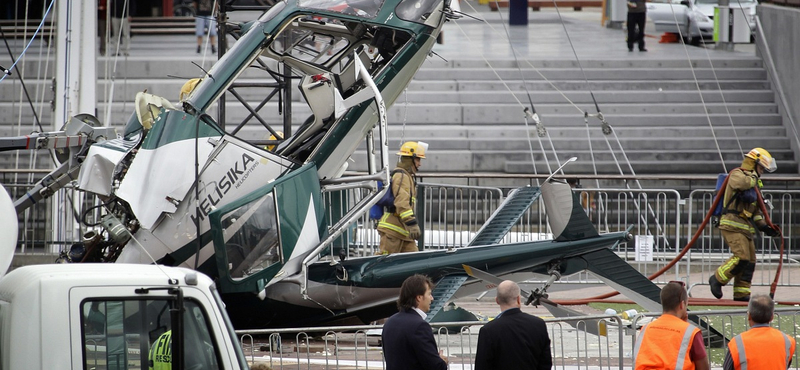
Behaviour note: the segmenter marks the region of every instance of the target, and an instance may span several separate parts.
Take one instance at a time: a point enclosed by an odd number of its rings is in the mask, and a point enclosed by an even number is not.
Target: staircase
[[[424,172],[461,172],[534,173],[531,157],[536,161],[535,173],[549,173],[542,146],[552,169],[556,167],[554,149],[560,162],[576,155],[580,160],[568,166],[571,174],[593,174],[619,174],[617,160],[626,174],[631,173],[624,161],[629,160],[635,174],[716,174],[723,171],[718,145],[728,171],[741,163],[742,153],[754,147],[765,147],[778,161],[778,173],[797,174],[798,161],[791,148],[792,135],[783,124],[761,59],[732,54],[729,59],[713,58],[713,65],[707,60],[686,61],[681,59],[583,60],[583,73],[574,60],[523,60],[522,77],[513,60],[489,61],[494,71],[483,61],[429,59],[403,94],[388,111],[390,148],[399,148],[401,140],[422,140],[431,144]],[[131,57],[118,60],[103,58],[98,59],[98,117],[105,123],[121,129],[132,112],[135,93],[145,89],[175,102],[184,80],[202,73],[191,62],[202,58],[194,52],[193,36],[177,36],[153,46],[166,50],[162,56],[139,56],[134,46]],[[0,85],[0,136],[23,135],[32,130],[33,115],[23,97],[20,84],[13,79]],[[55,99],[51,89],[54,64],[28,57],[23,65],[27,72],[26,85],[33,97],[44,97],[45,102]],[[539,138],[532,121],[526,127],[521,103],[530,106],[525,86],[549,136]],[[105,96],[112,81],[101,76],[113,67],[117,62],[111,119],[105,122]],[[593,116],[584,121],[584,112],[596,113],[590,90],[613,131],[613,135],[603,135],[601,122]],[[295,121],[302,122],[310,113],[295,90]],[[248,113],[229,98],[229,123],[244,118]],[[246,138],[264,139],[263,129],[259,124],[241,131]],[[42,122],[52,122],[49,103],[37,104]],[[264,107],[266,121],[273,123],[282,121],[275,107]],[[15,168],[13,155],[3,153],[0,157],[0,168]],[[365,154],[358,152],[350,169],[366,169]],[[265,95],[263,90],[241,93],[252,102],[257,102]],[[23,133],[11,128],[19,119],[23,124]],[[39,79],[33,77],[30,71],[41,71]],[[49,162],[46,155],[40,155],[40,163]],[[143,35],[135,39],[163,38]],[[257,78],[249,70],[244,77]],[[0,59],[0,65],[11,65],[4,59]]]
[[[557,151],[560,162],[575,155],[580,160],[570,165],[570,173],[594,173],[593,165],[600,174],[619,174],[616,159],[627,173],[626,156],[636,174],[714,174],[723,171],[717,144],[728,169],[739,166],[743,153],[754,147],[765,147],[778,160],[780,173],[797,173],[797,161],[791,149],[789,134],[783,125],[766,72],[758,57],[720,60],[695,60],[690,64],[685,60],[616,60],[582,61],[585,76],[574,61],[529,61],[523,61],[522,78],[513,61],[489,61],[496,73],[482,61],[429,61],[389,112],[391,147],[399,147],[401,138],[426,141],[431,145],[424,171],[532,173],[531,145],[538,173],[549,172],[543,156],[543,147],[552,168],[556,167],[553,150]],[[525,125],[523,110],[516,100],[529,107],[525,86],[549,136],[539,138],[532,120]],[[612,135],[603,135],[601,121],[593,117],[584,120],[584,112],[596,113],[590,90],[613,131]]]

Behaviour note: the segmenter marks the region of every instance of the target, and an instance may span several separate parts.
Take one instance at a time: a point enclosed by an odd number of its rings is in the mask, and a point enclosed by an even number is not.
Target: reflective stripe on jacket
[[[634,350],[635,370],[660,369],[696,369],[690,358],[690,352],[693,338],[700,330],[692,325],[672,315],[666,314],[642,328],[637,339]]]
[[[412,240],[406,227],[417,224],[414,212],[414,207],[416,203],[416,183],[413,176],[403,169],[398,167],[394,171],[391,181],[391,190],[394,194],[394,200],[395,212],[385,212],[378,224],[378,231],[391,235],[397,238],[410,241]]]
[[[794,353],[796,344],[795,339],[786,335],[779,330],[766,326],[754,327],[747,331],[737,336],[727,344],[735,369],[740,370],[783,370],[788,368],[791,359]]]

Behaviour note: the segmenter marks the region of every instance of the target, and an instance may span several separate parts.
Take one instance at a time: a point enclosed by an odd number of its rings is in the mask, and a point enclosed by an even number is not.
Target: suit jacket
[[[389,318],[384,324],[382,334],[382,344],[384,356],[386,363],[386,370],[418,369],[423,370],[447,370],[447,363],[440,358],[434,338],[431,327],[417,312],[412,309],[398,312]]]
[[[552,360],[550,348],[550,341],[545,323],[542,319],[522,312],[519,308],[513,308],[505,311],[497,318],[483,326],[479,333],[475,363],[475,370],[512,369],[552,369]]]

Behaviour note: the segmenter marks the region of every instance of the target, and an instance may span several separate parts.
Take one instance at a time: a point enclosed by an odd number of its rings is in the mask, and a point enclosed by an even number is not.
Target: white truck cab
[[[0,369],[147,369],[152,366],[151,349],[161,334],[171,331],[172,347],[165,352],[174,369],[248,369],[245,358],[213,282],[206,276],[188,269],[150,265],[102,264],[56,264],[20,267],[0,279]]]

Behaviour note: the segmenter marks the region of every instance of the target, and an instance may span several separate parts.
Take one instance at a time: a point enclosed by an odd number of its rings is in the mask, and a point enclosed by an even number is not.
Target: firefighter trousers
[[[721,230],[722,235],[726,243],[729,247],[733,255],[729,259],[719,266],[715,273],[717,280],[724,286],[732,279],[734,280],[734,298],[741,298],[749,296],[752,278],[755,268],[756,258],[754,241],[742,233],[725,230]]]
[[[380,237],[380,249],[379,254],[390,254],[397,253],[414,252],[419,251],[415,241],[411,240],[411,241],[401,239],[379,231]]]

